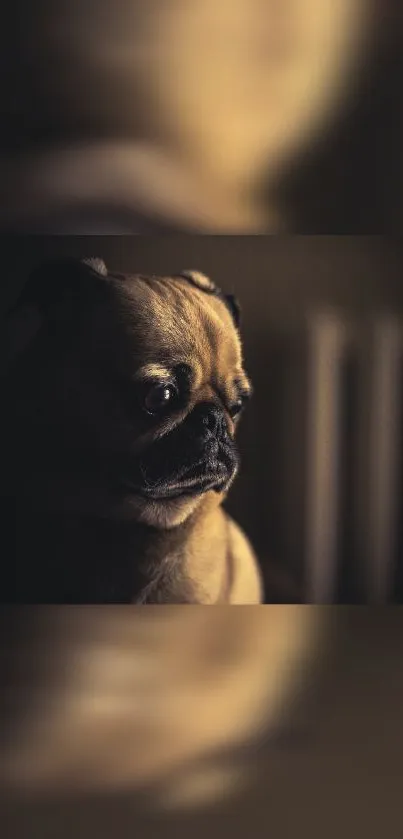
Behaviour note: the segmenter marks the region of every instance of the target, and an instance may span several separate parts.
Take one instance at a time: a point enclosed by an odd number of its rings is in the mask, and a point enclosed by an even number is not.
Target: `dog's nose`
[[[200,432],[205,432],[206,436],[221,437],[226,431],[226,422],[223,412],[219,407],[212,403],[205,403],[198,405],[194,412],[194,422]]]
[[[222,425],[222,414],[216,406],[212,406],[207,408],[202,415],[202,424],[210,431],[216,436]]]

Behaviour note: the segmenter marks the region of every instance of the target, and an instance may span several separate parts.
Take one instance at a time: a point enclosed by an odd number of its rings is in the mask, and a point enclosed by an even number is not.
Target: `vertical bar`
[[[314,314],[310,319],[309,330],[308,403],[308,445],[306,523],[306,589],[308,602],[318,604],[333,603],[336,590],[338,565],[338,522],[340,495],[340,479],[339,470],[342,428],[341,420],[342,406],[342,374],[348,335],[347,323],[331,311]]]
[[[397,551],[397,527],[399,480],[402,428],[402,327],[396,318],[386,316],[376,322],[373,331],[370,389],[369,446],[368,454],[369,466],[368,496],[366,593],[369,601],[381,604],[387,603],[392,592],[394,569]]]

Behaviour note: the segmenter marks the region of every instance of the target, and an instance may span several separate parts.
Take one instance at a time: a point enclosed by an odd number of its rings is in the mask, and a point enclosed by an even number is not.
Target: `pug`
[[[32,603],[251,604],[262,602],[262,583],[257,560],[245,535],[221,507],[240,466],[235,436],[240,417],[252,393],[243,365],[237,300],[221,291],[210,278],[194,270],[167,276],[126,275],[110,272],[101,258],[78,260],[67,259],[39,266],[31,275],[21,297],[8,319],[3,364],[3,393],[6,407],[3,417],[3,508],[10,531],[2,602]]]

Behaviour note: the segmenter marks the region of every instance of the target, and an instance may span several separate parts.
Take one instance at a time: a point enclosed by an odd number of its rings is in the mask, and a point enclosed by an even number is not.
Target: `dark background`
[[[303,590],[306,577],[307,557],[305,525],[307,481],[307,346],[306,329],[310,314],[320,307],[334,307],[343,314],[369,324],[385,311],[399,313],[403,310],[402,253],[401,242],[379,237],[202,237],[196,235],[173,237],[32,237],[3,239],[1,243],[3,308],[14,302],[32,266],[43,259],[57,255],[102,257],[111,271],[170,274],[185,268],[195,268],[208,274],[226,291],[235,292],[242,304],[244,342],[246,365],[255,387],[255,395],[241,423],[239,434],[243,465],[228,500],[228,509],[244,528],[255,546],[269,589],[272,573],[285,573],[290,589],[289,600]],[[337,579],[332,597],[334,602],[365,602],[365,569],[349,537],[349,527],[354,527],[354,514],[340,513]],[[392,599],[402,597],[401,541],[397,556],[392,558],[395,568]],[[350,508],[351,488],[345,485],[341,507]],[[347,461],[359,442],[350,434]],[[354,401],[354,385],[347,395],[348,408]]]

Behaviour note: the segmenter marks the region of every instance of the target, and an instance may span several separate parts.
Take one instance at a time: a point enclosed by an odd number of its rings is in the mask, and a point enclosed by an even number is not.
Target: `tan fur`
[[[147,336],[151,340],[156,336],[163,336],[170,363],[186,360],[192,365],[195,374],[194,389],[197,393],[197,400],[214,397],[216,391],[226,393],[229,387],[228,380],[236,374],[247,381],[242,365],[242,350],[239,336],[234,328],[231,317],[222,302],[198,290],[179,279],[166,278],[143,281],[141,288],[141,302],[147,312],[148,325]],[[171,554],[168,560],[174,565],[184,559],[185,574],[195,588],[198,603],[211,604],[219,602],[240,603],[261,603],[262,591],[259,570],[252,549],[241,530],[227,517],[218,505],[223,499],[211,492],[200,502],[195,499],[141,504],[140,519],[148,524],[163,528],[175,526],[185,521],[200,503],[200,509],[184,546]],[[155,345],[149,347],[147,338],[144,342],[144,357],[155,353]],[[137,302],[139,289],[135,285],[134,290]],[[147,368],[159,367],[150,361]]]
[[[184,571],[196,594],[197,602],[201,604],[257,604],[262,602],[263,593],[260,572],[252,547],[239,526],[224,512],[219,503],[222,499],[210,492],[201,506],[201,511],[195,519],[195,523],[189,533],[185,546],[181,546],[168,557],[172,565],[179,564],[184,557]]]

